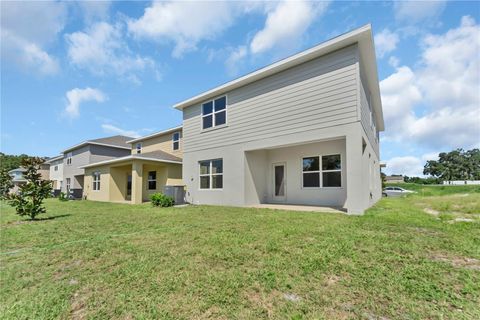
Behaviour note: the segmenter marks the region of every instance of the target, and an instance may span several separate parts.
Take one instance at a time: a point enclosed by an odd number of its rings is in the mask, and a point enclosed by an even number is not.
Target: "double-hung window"
[[[139,154],[141,153],[142,149],[142,145],[141,143],[137,143],[136,146],[136,153]]]
[[[71,153],[67,153],[67,157],[66,161],[67,165],[71,165],[72,163],[72,153],[70,152]]]
[[[226,124],[226,113],[227,103],[226,96],[224,96],[213,100],[212,100],[202,104],[202,128],[206,129]]]
[[[332,155],[316,156],[303,158],[302,165],[303,163],[302,173],[303,187],[306,188],[331,187],[341,187],[341,154],[334,154]]]
[[[341,154],[330,155],[322,156],[322,183],[323,187],[341,187]]]
[[[71,178],[66,178],[66,187],[67,191],[70,190],[71,186]]]
[[[55,165],[54,167],[54,171],[58,171],[58,165]]]
[[[94,172],[92,176],[93,180],[93,190],[95,191],[99,191],[100,189],[100,172]]]
[[[156,171],[149,171],[148,174],[148,190],[156,190]]]
[[[200,189],[223,189],[223,159],[215,159],[213,160],[205,160],[199,162],[200,170]]]
[[[179,148],[180,138],[180,134],[179,132],[175,132],[172,136],[172,144],[173,142],[172,149],[174,150],[178,150]]]

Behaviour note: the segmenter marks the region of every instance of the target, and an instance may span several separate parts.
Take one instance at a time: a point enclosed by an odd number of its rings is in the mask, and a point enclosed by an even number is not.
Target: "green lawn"
[[[48,214],[43,215],[44,221],[28,222],[18,218],[10,207],[1,204],[0,313],[2,319],[104,318],[127,319],[208,319],[256,319],[260,318],[291,319],[480,319],[480,226],[479,219],[480,187],[425,187],[422,193],[402,199],[383,199],[363,216],[348,216],[340,214],[311,213],[223,207],[195,206],[165,209],[152,208],[147,204],[137,206],[80,201],[64,202],[52,199],[47,202]],[[454,222],[457,215],[472,217],[473,222]],[[426,213],[425,209],[436,210],[437,214]]]

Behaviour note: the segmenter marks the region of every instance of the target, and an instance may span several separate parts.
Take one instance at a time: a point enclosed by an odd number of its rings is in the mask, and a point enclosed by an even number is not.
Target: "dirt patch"
[[[475,270],[480,270],[480,260],[473,258],[454,256],[447,256],[449,255],[438,253],[440,254],[435,254],[431,256],[430,257],[431,260],[448,263],[455,267],[459,268],[463,268]]]
[[[458,194],[452,195],[455,197],[467,197],[471,194],[467,193],[464,193],[466,194]]]
[[[429,229],[420,227],[412,227],[408,229],[421,234],[436,236],[440,234],[440,232],[438,231]]]
[[[278,290],[273,290],[269,293],[265,293],[258,291],[250,291],[245,294],[246,297],[251,304],[260,308],[266,313],[268,318],[274,318],[274,305],[277,300],[283,295]]]
[[[76,320],[82,320],[87,318],[86,312],[87,308],[87,302],[91,295],[92,294],[88,291],[82,290],[75,292],[71,299],[71,301],[70,318]]]
[[[327,277],[324,282],[325,286],[329,287],[334,285],[338,283],[341,279],[342,278],[336,275],[331,275]]]
[[[424,208],[424,212],[431,215],[436,216],[437,216],[441,213],[439,211],[429,208]]]

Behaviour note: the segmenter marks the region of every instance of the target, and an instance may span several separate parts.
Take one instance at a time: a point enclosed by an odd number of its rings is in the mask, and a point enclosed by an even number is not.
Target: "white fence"
[[[480,185],[480,180],[457,180],[455,181],[443,181],[443,185]]]

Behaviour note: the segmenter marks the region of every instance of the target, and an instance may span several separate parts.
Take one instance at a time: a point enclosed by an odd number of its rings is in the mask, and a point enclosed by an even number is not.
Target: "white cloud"
[[[71,90],[66,93],[66,98],[67,96],[68,103],[64,111],[67,116],[71,118],[77,118],[80,114],[80,104],[84,102],[90,101],[103,102],[107,100],[107,96],[101,91],[97,89],[93,89],[88,87],[84,89],[75,88]]]
[[[400,61],[397,57],[393,56],[392,55],[389,59],[388,63],[393,67],[397,68],[399,66],[400,62]]]
[[[247,47],[245,46],[239,46],[231,51],[231,52],[225,63],[225,64],[227,68],[227,72],[231,75],[235,75],[238,73],[239,67],[239,63],[240,65],[242,59],[246,57],[248,53]]]
[[[460,147],[467,148],[475,147],[480,145],[480,75],[478,71],[480,67],[480,27],[471,17],[463,17],[460,26],[441,35],[427,35],[422,42],[422,58],[417,68],[413,70],[407,66],[398,67],[395,73],[380,82],[386,126],[386,138],[398,141],[404,141],[432,149],[440,149],[447,150]]]
[[[98,75],[113,74],[123,76],[137,84],[140,81],[134,72],[143,71],[150,68],[155,70],[155,63],[151,58],[135,55],[131,52],[127,44],[122,38],[122,28],[120,24],[112,25],[102,22],[93,25],[84,32],[77,32],[65,35],[68,45],[68,56],[72,64],[80,68],[87,69],[92,73]]]
[[[391,174],[398,174],[410,176],[423,176],[423,167],[424,163],[418,158],[413,156],[404,156],[402,157],[395,157],[390,159],[386,161],[386,165],[385,172],[390,175]]]
[[[298,43],[304,33],[316,17],[324,13],[329,3],[327,2],[287,1],[282,1],[268,12],[264,28],[255,34],[250,45],[250,51],[254,54],[261,53],[276,47],[289,47]]]
[[[58,63],[56,59],[46,51],[46,48],[55,41],[59,32],[63,30],[65,24],[67,12],[65,3],[47,1],[37,2],[2,1],[1,4],[1,36],[0,40],[2,44],[1,56],[3,60],[13,63],[28,72],[33,70],[43,74],[51,74],[56,73],[59,69]]]
[[[387,53],[388,53],[396,49],[397,43],[399,42],[399,38],[398,34],[392,32],[388,29],[384,29],[379,33],[375,35],[374,40],[377,53],[378,57],[381,58]]]
[[[173,57],[180,57],[187,51],[195,50],[198,43],[203,40],[210,40],[221,33],[233,23],[234,17],[234,13],[232,7],[232,3],[226,2],[203,2],[199,1],[177,2],[163,2],[155,1],[150,7],[146,8],[143,16],[136,20],[132,18],[128,23],[128,28],[131,33],[137,37],[151,39],[160,42],[170,41],[176,43],[173,52]]]
[[[390,159],[385,161],[386,165],[387,165],[384,171],[388,174],[399,174],[408,176],[412,177],[413,176],[424,177],[423,172],[424,166],[428,160],[438,160],[438,154],[443,151],[438,151],[424,154],[419,157],[412,156],[408,156],[394,157]]]
[[[110,124],[102,124],[101,126],[103,130],[107,133],[120,135],[127,136],[135,138],[137,138],[141,136],[138,131],[130,130],[126,130],[115,126]]]
[[[427,1],[409,0],[407,1],[394,1],[394,8],[396,20],[405,21],[409,23],[415,23],[423,21],[432,19],[438,17],[443,11],[447,2],[443,0],[435,1]]]
[[[105,20],[108,18],[108,14],[111,6],[111,1],[102,0],[104,1],[80,1],[75,3],[80,7],[81,11],[82,10],[84,17],[86,23],[90,23],[96,20]]]
[[[2,58],[13,62],[25,71],[35,70],[41,74],[48,75],[57,73],[59,69],[59,65],[57,59],[43,50],[36,44],[25,40],[12,34],[8,30],[2,29],[1,31],[2,53]]]

